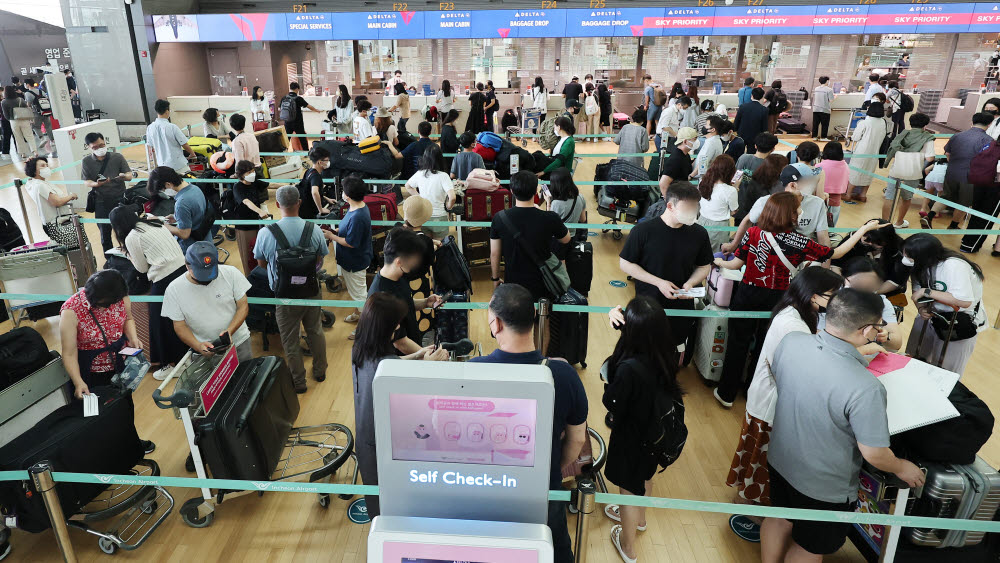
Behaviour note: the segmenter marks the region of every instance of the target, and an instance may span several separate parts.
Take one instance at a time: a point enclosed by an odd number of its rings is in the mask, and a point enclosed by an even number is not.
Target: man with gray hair
[[[294,249],[302,255],[315,254],[318,268],[329,251],[327,244],[334,234],[299,218],[300,196],[296,186],[286,185],[276,191],[276,200],[281,216],[278,222],[260,230],[254,248],[254,257],[260,266],[266,268],[271,289],[280,297],[286,297],[284,290],[297,292],[293,297],[307,299],[320,299],[321,295],[314,270],[302,275],[287,276],[287,272],[279,272],[279,250]],[[275,315],[283,347],[297,393],[305,393],[307,389],[303,353],[300,343],[299,326],[303,327],[312,357],[312,376],[318,383],[325,380],[327,367],[326,342],[322,330],[322,314],[320,306],[286,305],[277,305]],[[312,293],[308,295],[302,295],[303,288]]]
[[[867,362],[857,347],[874,342],[885,322],[882,318],[883,303],[879,295],[854,289],[842,289],[831,298],[827,306],[826,327],[817,334],[790,333],[781,340],[770,367],[775,380],[778,398],[767,458],[772,506],[839,511],[851,511],[857,496],[862,458],[880,470],[895,474],[912,488],[924,484],[923,471],[910,461],[897,458],[891,450],[886,410],[886,390],[866,368]],[[763,522],[761,534],[761,559],[766,563],[785,561],[822,561],[823,555],[835,553],[845,541],[850,524],[768,518]]]

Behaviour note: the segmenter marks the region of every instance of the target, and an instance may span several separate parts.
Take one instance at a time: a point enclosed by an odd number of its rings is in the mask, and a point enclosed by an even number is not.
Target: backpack
[[[458,292],[472,291],[472,279],[467,260],[458,246],[454,237],[449,235],[444,238],[441,245],[435,252],[435,257],[433,269],[435,282],[441,288]]]
[[[238,208],[238,203],[236,200],[234,189],[228,188],[221,197],[221,211],[223,219],[234,220],[240,219],[237,212]]]
[[[1000,160],[1000,146],[995,140],[981,149],[971,160],[968,175],[968,182],[976,186],[991,186],[997,184],[997,167]]]
[[[0,208],[0,251],[8,251],[26,244],[23,234],[10,212],[5,208]]]
[[[508,109],[504,111],[504,112],[500,122],[502,130],[505,131],[509,127],[516,127],[519,125],[518,118],[515,111],[512,109]]]
[[[106,260],[103,269],[106,270],[112,269],[118,271],[125,280],[130,295],[139,295],[146,294],[151,288],[151,283],[145,273],[140,273],[127,257],[109,251],[105,255]]]
[[[658,385],[641,362],[633,360],[625,360],[643,379],[656,386],[652,417],[649,421],[644,431],[640,429],[642,449],[648,453],[656,462],[664,470],[678,459],[687,440],[688,430],[684,422],[684,414],[685,410],[682,399],[674,397]]]
[[[502,137],[491,131],[483,131],[478,134],[476,138],[477,144],[482,145],[495,151],[499,151],[503,143]]]
[[[554,132],[554,125],[557,117],[553,117],[542,122],[538,130],[538,143],[544,150],[549,151],[557,145],[559,138]]]
[[[267,227],[277,243],[276,261],[277,273],[277,284],[274,290],[276,298],[305,299],[315,298],[319,293],[319,285],[317,275],[317,265],[320,255],[317,249],[313,247],[311,243],[315,225],[310,222],[306,221],[301,235],[298,242],[295,246],[291,245],[278,224],[272,224]]]
[[[914,102],[912,97],[900,91],[900,109],[904,112],[910,112],[914,110]]]
[[[787,96],[784,91],[779,90],[774,100],[777,109],[777,113],[788,111],[790,107]]]
[[[592,115],[596,115],[600,111],[599,105],[594,94],[592,94],[585,97],[585,112],[588,116]]]
[[[204,241],[212,229],[216,220],[222,218],[222,203],[221,198],[214,184],[202,183],[204,184],[191,184],[200,190],[204,196],[206,201],[206,206],[204,216],[200,226],[193,229],[190,236],[196,241]]]
[[[290,93],[282,98],[279,107],[279,117],[283,122],[295,121],[299,115],[299,109],[296,102],[297,95]]]
[[[656,86],[654,89],[653,99],[652,101],[654,106],[664,106],[667,101],[667,95],[664,89],[660,86]]]
[[[23,325],[0,335],[0,389],[5,389],[35,372],[43,367],[56,356],[49,349],[44,339],[35,329]]]

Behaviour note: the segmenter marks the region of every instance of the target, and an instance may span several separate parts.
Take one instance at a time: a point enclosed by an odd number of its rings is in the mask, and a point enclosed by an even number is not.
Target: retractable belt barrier
[[[52,171],[55,172],[68,169],[81,163],[83,159],[81,159],[53,168]],[[128,143],[115,147],[116,152],[117,151],[139,145],[145,144],[146,140],[136,141],[137,142]],[[15,186],[17,181],[27,181],[29,178],[23,178],[0,185],[0,190],[1,190]],[[82,184],[85,182],[81,180],[79,181],[53,181],[50,183]]]
[[[1000,522],[837,511],[786,508],[659,497],[644,497],[597,492],[595,499],[597,503],[725,514],[743,514],[764,517],[805,520],[849,524],[863,524],[996,533],[1000,532]],[[52,472],[54,482],[64,482],[96,484],[145,485],[180,488],[205,488],[267,492],[287,492],[320,494],[378,495],[379,486],[296,482],[262,482],[238,480],[190,478],[186,477],[119,475],[61,472]],[[0,471],[0,481],[28,481],[29,476],[27,471]],[[571,499],[571,491],[561,490],[548,492],[549,500],[566,501]]]

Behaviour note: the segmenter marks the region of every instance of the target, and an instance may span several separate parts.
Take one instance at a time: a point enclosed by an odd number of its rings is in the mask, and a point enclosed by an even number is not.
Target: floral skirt
[[[725,484],[737,488],[740,496],[748,501],[765,505],[770,505],[769,491],[769,475],[767,463],[767,452],[770,440],[771,426],[767,423],[745,413],[745,419],[741,433],[741,437]]]

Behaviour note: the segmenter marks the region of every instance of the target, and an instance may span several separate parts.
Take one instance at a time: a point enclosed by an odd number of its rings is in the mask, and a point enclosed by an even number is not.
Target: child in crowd
[[[942,195],[945,176],[947,172],[948,163],[946,157],[941,156],[936,161],[925,168],[924,188],[932,195]],[[931,207],[932,200],[925,198],[919,215],[924,218]]]
[[[623,127],[614,139],[614,143],[619,145],[619,153],[643,153],[648,151],[649,145],[649,137],[646,131],[646,111],[638,107],[633,113],[630,118],[630,122]],[[644,163],[644,157],[619,157],[619,159],[630,163],[641,168],[645,168]]]
[[[849,181],[849,167],[844,160],[843,146],[839,142],[833,141],[826,144],[822,152],[822,160],[818,165],[824,172],[823,190],[828,197],[829,226],[835,226],[839,219],[843,194],[847,192]]]
[[[452,161],[450,169],[450,175],[453,180],[465,181],[472,170],[478,168],[485,168],[485,163],[481,155],[474,151],[476,136],[470,132],[465,132],[459,137],[458,141],[461,151],[456,155]]]
[[[369,137],[376,136],[377,134],[371,122],[368,117],[372,105],[367,99],[363,99],[356,102],[357,114],[353,120],[353,126],[354,142],[359,143],[363,140]]]

